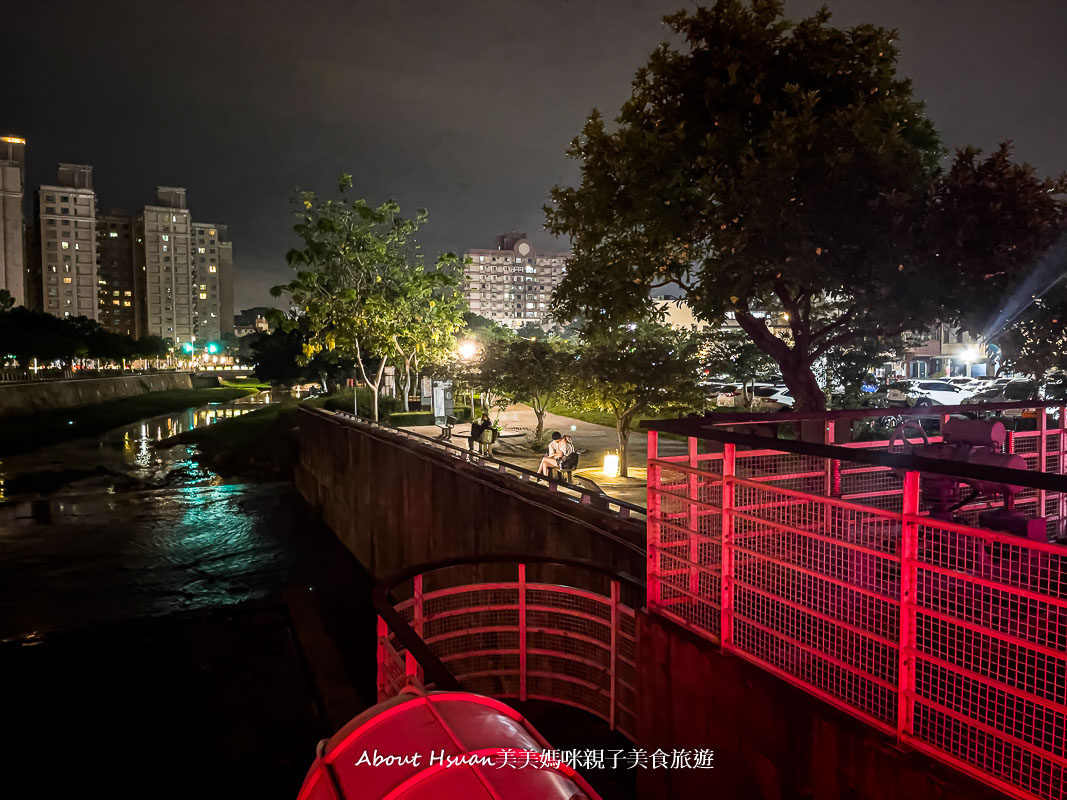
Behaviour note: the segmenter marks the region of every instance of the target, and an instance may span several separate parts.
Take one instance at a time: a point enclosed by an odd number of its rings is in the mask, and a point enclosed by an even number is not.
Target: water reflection
[[[230,403],[208,406],[142,420],[95,438],[80,439],[5,459],[0,466],[0,489],[6,476],[19,476],[20,497],[9,494],[0,506],[0,638],[32,631],[54,630],[101,621],[226,605],[264,596],[283,585],[300,550],[303,508],[290,485],[249,484],[239,480],[227,480],[199,466],[187,445],[156,449],[154,443],[192,428],[200,428],[254,411],[275,399],[265,393]],[[75,471],[78,477],[42,498],[24,491],[22,476]]]

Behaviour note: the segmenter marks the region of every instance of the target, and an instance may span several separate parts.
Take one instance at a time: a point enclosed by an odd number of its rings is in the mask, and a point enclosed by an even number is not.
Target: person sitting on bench
[[[559,460],[563,457],[562,446],[563,435],[557,431],[552,433],[547,455],[543,457],[537,470],[538,474],[548,477],[549,469],[559,469]]]
[[[472,423],[470,433],[468,439],[468,450],[473,451],[475,443],[479,441],[484,432],[492,429],[492,424],[487,412],[483,412],[481,416],[480,420]]]
[[[572,437],[568,434],[563,436],[560,447],[561,455],[558,468],[561,473],[569,473],[576,468],[578,461],[578,453],[573,444]]]

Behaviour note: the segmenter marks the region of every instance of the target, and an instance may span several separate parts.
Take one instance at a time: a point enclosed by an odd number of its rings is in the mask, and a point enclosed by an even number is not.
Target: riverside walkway
[[[513,404],[500,414],[498,422],[505,436],[493,448],[493,458],[530,470],[537,470],[543,455],[547,452],[547,438],[554,431],[572,435],[576,449],[582,452],[576,474],[593,481],[609,495],[642,506],[646,504],[647,435],[644,431],[632,430],[628,443],[629,478],[605,476],[603,469],[604,456],[618,450],[617,434],[615,428],[551,413],[546,414],[544,427],[546,444],[535,448],[532,443],[536,427],[536,416],[530,405]],[[661,437],[659,448],[661,455],[684,455],[687,446],[685,441]],[[466,447],[470,423],[460,423],[453,431],[453,443]],[[427,436],[437,436],[440,430],[435,426],[416,426],[408,429]]]

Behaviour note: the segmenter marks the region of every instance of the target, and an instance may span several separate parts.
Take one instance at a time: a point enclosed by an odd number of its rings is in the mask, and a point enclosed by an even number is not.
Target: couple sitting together
[[[575,449],[570,435],[562,435],[558,431],[552,433],[547,455],[542,458],[538,470],[539,474],[547,476],[549,469],[572,470],[577,466],[578,454]]]

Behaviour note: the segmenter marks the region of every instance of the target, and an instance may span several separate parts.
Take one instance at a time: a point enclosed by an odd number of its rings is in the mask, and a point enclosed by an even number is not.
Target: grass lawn
[[[156,392],[127,398],[66,409],[3,418],[0,423],[0,456],[30,451],[51,444],[85,436],[96,435],[136,420],[217,402],[225,402],[257,392],[255,388],[210,388]]]
[[[272,388],[271,384],[259,380],[252,376],[246,377],[239,376],[227,379],[219,377],[220,386],[228,388],[243,388],[259,390],[267,390]]]

